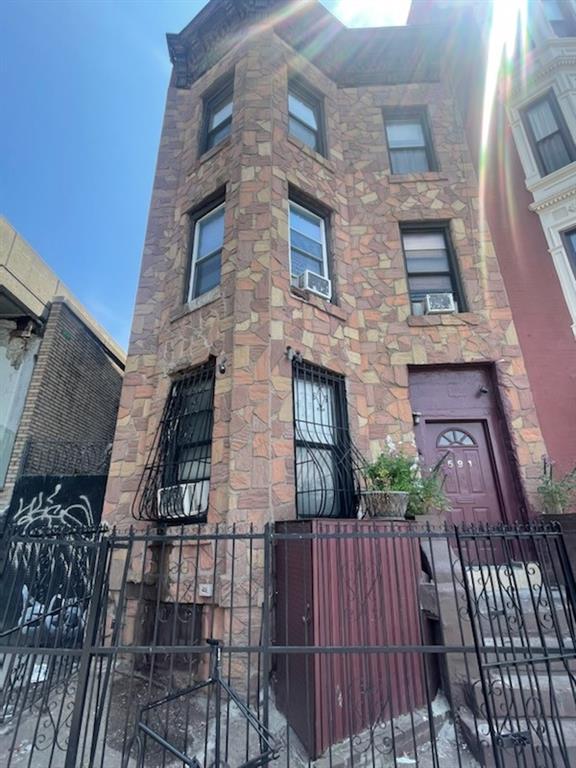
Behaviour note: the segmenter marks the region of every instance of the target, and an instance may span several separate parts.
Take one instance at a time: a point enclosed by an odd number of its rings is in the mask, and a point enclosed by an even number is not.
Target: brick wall
[[[68,441],[82,444],[112,442],[122,381],[122,372],[108,355],[101,344],[67,305],[62,301],[55,300],[51,305],[15,442],[5,487],[0,494],[0,508],[8,504],[27,439]]]
[[[291,369],[285,353],[287,345],[301,352],[305,359],[346,375],[351,433],[363,452],[373,456],[383,448],[387,434],[413,450],[414,440],[408,385],[408,365],[490,362],[494,363],[520,481],[529,497],[533,492],[544,447],[509,306],[490,236],[478,219],[478,182],[449,84],[442,82],[341,88],[269,30],[243,34],[241,42],[188,89],[169,90],[107,497],[105,515],[126,522],[169,388],[171,375],[215,355],[227,365],[216,381],[212,481],[209,519],[228,521],[290,519],[295,515]],[[470,311],[455,316],[411,318],[398,223],[423,220],[449,221]],[[290,289],[288,265],[288,186],[295,187],[331,210],[331,251],[338,303],[301,298]],[[188,212],[221,187],[226,187],[225,235],[220,288],[193,306],[182,305],[188,264],[189,228]],[[411,178],[390,177],[381,108],[397,105],[427,105],[440,171]],[[323,158],[287,135],[287,73],[297,72],[324,95],[329,155]],[[202,96],[213,82],[234,68],[234,113],[231,137],[206,155],[198,157]]]

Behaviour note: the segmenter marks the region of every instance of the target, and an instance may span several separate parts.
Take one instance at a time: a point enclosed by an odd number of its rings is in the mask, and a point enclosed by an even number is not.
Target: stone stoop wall
[[[415,451],[407,366],[494,362],[502,402],[524,492],[532,498],[545,451],[504,286],[487,229],[479,227],[478,183],[450,87],[445,83],[340,88],[269,30],[243,34],[241,43],[188,89],[169,90],[105,508],[107,518],[125,525],[130,519],[133,499],[156,431],[173,374],[202,362],[212,353],[227,369],[216,374],[209,522],[261,522],[295,517],[292,381],[286,346],[301,352],[305,359],[346,376],[350,425],[353,439],[364,454],[371,457],[384,447],[386,435]],[[398,222],[448,220],[470,312],[452,316],[411,318]],[[330,251],[336,303],[298,296],[289,286],[288,217],[289,186],[330,209]],[[187,214],[222,187],[227,191],[221,287],[191,305],[183,304],[188,266],[190,228]],[[381,108],[398,105],[427,105],[439,171],[410,177],[390,177]],[[317,154],[287,135],[287,72],[298,74],[325,95],[328,158]],[[198,157],[203,95],[219,77],[234,70],[234,111],[231,137],[202,157]]]

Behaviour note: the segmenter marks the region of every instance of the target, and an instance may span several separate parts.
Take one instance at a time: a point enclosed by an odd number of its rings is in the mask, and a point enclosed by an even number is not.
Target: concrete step
[[[566,674],[526,674],[514,669],[504,671],[499,675],[492,673],[488,679],[488,693],[491,709],[497,716],[528,717],[540,715],[576,719],[576,678]],[[484,717],[486,712],[482,687],[479,680],[472,684],[465,683],[465,698],[472,712],[478,716]]]
[[[533,718],[514,720],[503,718],[496,719],[494,725],[496,732],[496,746],[499,762],[495,759],[489,725],[485,719],[475,718],[472,712],[464,707],[459,709],[459,721],[463,738],[477,761],[482,765],[491,768],[519,768],[571,768],[576,765],[576,719]]]

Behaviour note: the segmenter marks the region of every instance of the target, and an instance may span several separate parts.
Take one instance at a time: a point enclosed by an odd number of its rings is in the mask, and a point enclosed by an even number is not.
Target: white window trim
[[[194,301],[204,294],[197,296],[193,296],[193,290],[195,282],[195,276],[197,264],[207,259],[219,250],[221,251],[223,247],[224,237],[220,248],[212,251],[198,260],[198,250],[200,239],[199,234],[201,223],[206,219],[212,216],[225,207],[225,202],[222,203],[213,208],[201,217],[196,220],[194,224],[193,239],[193,244],[188,291],[188,302]]]
[[[297,280],[298,276],[293,275],[292,269],[291,240],[291,235],[290,214],[293,207],[301,211],[308,216],[316,219],[321,222],[321,240],[323,267],[324,272],[322,276],[329,280],[330,278],[328,267],[328,263],[326,241],[326,221],[324,217],[319,215],[313,211],[289,199],[288,224],[289,263],[290,275],[290,281]]]

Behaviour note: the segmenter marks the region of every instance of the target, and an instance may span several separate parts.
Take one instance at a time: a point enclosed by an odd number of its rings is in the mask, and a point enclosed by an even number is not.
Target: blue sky
[[[0,12],[0,210],[119,343],[127,346],[170,67],[164,33],[180,31],[206,3],[202,0],[4,0]],[[326,0],[325,4],[350,26],[404,24],[410,0]]]

